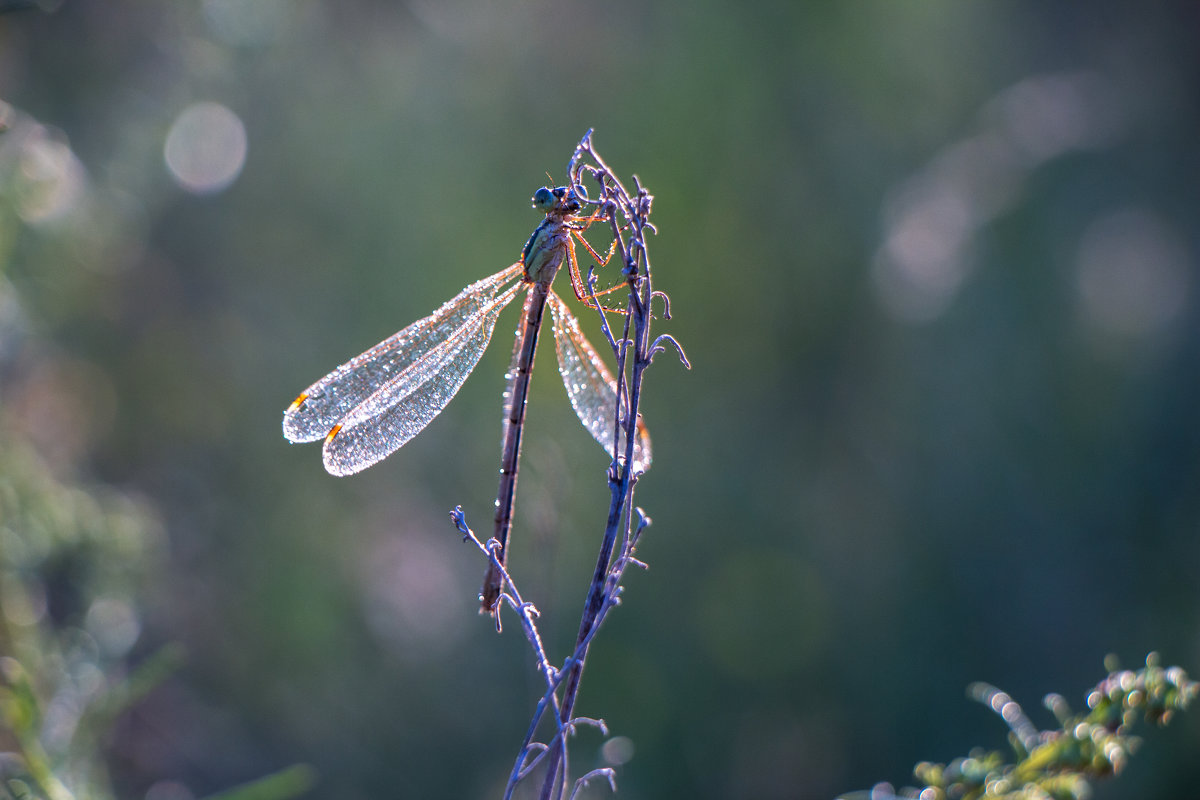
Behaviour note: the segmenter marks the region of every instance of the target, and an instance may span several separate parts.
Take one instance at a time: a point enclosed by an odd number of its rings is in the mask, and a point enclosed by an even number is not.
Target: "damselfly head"
[[[574,192],[566,187],[559,187],[552,189],[545,187],[541,187],[534,193],[531,206],[546,214],[553,212],[565,214],[572,214],[578,211],[582,206]]]
[[[546,187],[541,187],[535,193],[532,198],[532,206],[542,212],[547,214],[554,206],[558,200],[554,191]]]

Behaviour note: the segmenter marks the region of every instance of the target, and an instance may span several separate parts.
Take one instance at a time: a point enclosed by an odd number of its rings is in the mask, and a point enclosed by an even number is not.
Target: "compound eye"
[[[533,207],[543,211],[549,211],[555,204],[557,199],[552,191],[546,187],[542,187],[537,190],[533,196],[532,201]]]

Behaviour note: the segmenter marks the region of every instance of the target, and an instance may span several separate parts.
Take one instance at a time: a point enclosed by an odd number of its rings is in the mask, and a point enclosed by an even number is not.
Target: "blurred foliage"
[[[118,718],[180,665],[180,648],[169,646],[148,657],[133,671],[126,670],[126,656],[139,639],[143,622],[137,595],[147,572],[161,555],[159,525],[143,502],[110,488],[64,483],[53,474],[26,443],[14,437],[6,424],[0,440],[0,796],[10,800],[101,800],[112,797],[106,745]],[[309,768],[295,767],[216,796],[223,800],[283,800],[304,792],[313,783]]]
[[[59,482],[26,444],[5,431],[0,437],[0,707],[0,746],[4,760],[0,773],[12,796],[66,800],[73,797],[109,797],[107,771],[98,745],[111,727],[113,718],[158,680],[170,655],[149,659],[139,671],[126,676],[122,661],[139,636],[142,621],[133,597],[148,562],[156,551],[157,527],[140,504],[121,493]]]
[[[931,800],[996,798],[1000,800],[1082,800],[1092,795],[1091,782],[1119,774],[1141,741],[1130,732],[1139,721],[1164,726],[1179,712],[1187,709],[1200,690],[1200,684],[1190,680],[1180,667],[1162,668],[1157,654],[1151,653],[1143,670],[1119,670],[1113,657],[1105,661],[1110,674],[1086,696],[1087,712],[1073,715],[1060,695],[1047,695],[1046,704],[1058,719],[1059,728],[1040,732],[1008,695],[987,685],[972,686],[972,693],[1000,716],[1011,729],[1010,739],[1017,761],[1009,762],[1003,752],[979,750],[948,764],[920,763],[913,772],[924,786],[906,789],[896,796]],[[871,798],[894,797],[881,785],[869,793]]]
[[[1174,663],[1200,662],[1200,277],[1196,223],[1200,216],[1200,59],[1196,3],[929,2],[916,4],[478,2],[269,0],[68,1],[5,5],[0,36],[0,412],[6,439],[66,487],[102,487],[153,511],[163,533],[101,570],[143,569],[140,626],[133,664],[167,641],[184,645],[190,662],[118,720],[109,744],[117,794],[142,797],[167,775],[200,796],[299,760],[317,767],[324,797],[494,797],[539,683],[519,635],[495,636],[473,611],[482,565],[445,520],[454,504],[479,519],[493,500],[505,347],[495,345],[449,410],[397,456],[353,479],[330,479],[313,448],[288,446],[278,432],[282,408],[311,380],[515,259],[534,224],[529,193],[561,170],[584,129],[618,171],[636,172],[655,197],[654,279],[673,299],[668,331],[683,341],[695,369],[656,369],[642,400],[657,463],[639,484],[639,502],[655,520],[638,553],[652,568],[632,578],[592,657],[579,713],[603,713],[621,748],[585,733],[572,754],[578,767],[617,765],[621,797],[823,798],[986,735],[987,724],[946,699],[944,689],[982,677],[1023,697],[1085,680],[1102,654],[1160,651]],[[534,379],[511,566],[541,616],[548,650],[569,647],[606,507],[605,464],[552,380]],[[1190,715],[1129,765],[1120,789],[1149,799],[1187,796],[1200,781],[1200,727]],[[94,600],[91,557],[62,571],[54,592]]]

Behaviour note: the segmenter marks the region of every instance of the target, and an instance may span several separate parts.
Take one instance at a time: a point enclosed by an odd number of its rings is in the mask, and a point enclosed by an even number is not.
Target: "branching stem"
[[[543,800],[568,800],[591,781],[604,778],[615,792],[615,772],[610,768],[594,770],[571,782],[568,741],[580,725],[593,727],[608,735],[603,721],[573,715],[588,651],[608,612],[620,602],[624,572],[628,566],[647,566],[632,554],[650,520],[641,509],[633,506],[634,489],[645,466],[634,461],[635,444],[640,440],[639,413],[643,376],[655,353],[674,347],[685,366],[689,364],[678,342],[668,334],[650,340],[652,299],[661,298],[665,318],[669,318],[669,298],[653,290],[645,233],[655,231],[648,219],[653,198],[634,176],[634,192],[630,194],[592,146],[590,129],[575,149],[568,168],[569,188],[583,205],[597,209],[592,219],[609,223],[613,238],[609,254],[618,256],[628,295],[620,337],[615,334],[604,307],[598,300],[594,270],[589,271],[583,283],[591,305],[598,311],[603,332],[616,360],[614,430],[608,474],[610,505],[595,567],[588,589],[574,649],[559,669],[550,665],[537,625],[537,608],[524,600],[499,556],[499,543],[494,539],[483,543],[467,524],[460,506],[450,513],[457,529],[486,555],[495,572],[501,576],[501,603],[496,606],[496,625],[500,625],[502,603],[515,612],[533,651],[537,668],[545,683],[506,786],[504,798],[512,798],[517,784],[537,769],[544,769],[539,796]],[[543,742],[535,740],[547,717],[553,718],[553,733]],[[593,197],[584,182],[593,184],[597,193]]]

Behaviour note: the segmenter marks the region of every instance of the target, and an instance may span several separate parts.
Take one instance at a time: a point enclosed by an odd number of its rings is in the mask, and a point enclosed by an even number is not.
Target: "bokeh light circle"
[[[240,118],[226,106],[213,102],[198,102],[184,109],[172,124],[165,141],[164,158],[169,173],[180,187],[195,194],[208,194],[223,190],[234,182],[243,168],[247,152],[247,140],[244,126]]]

